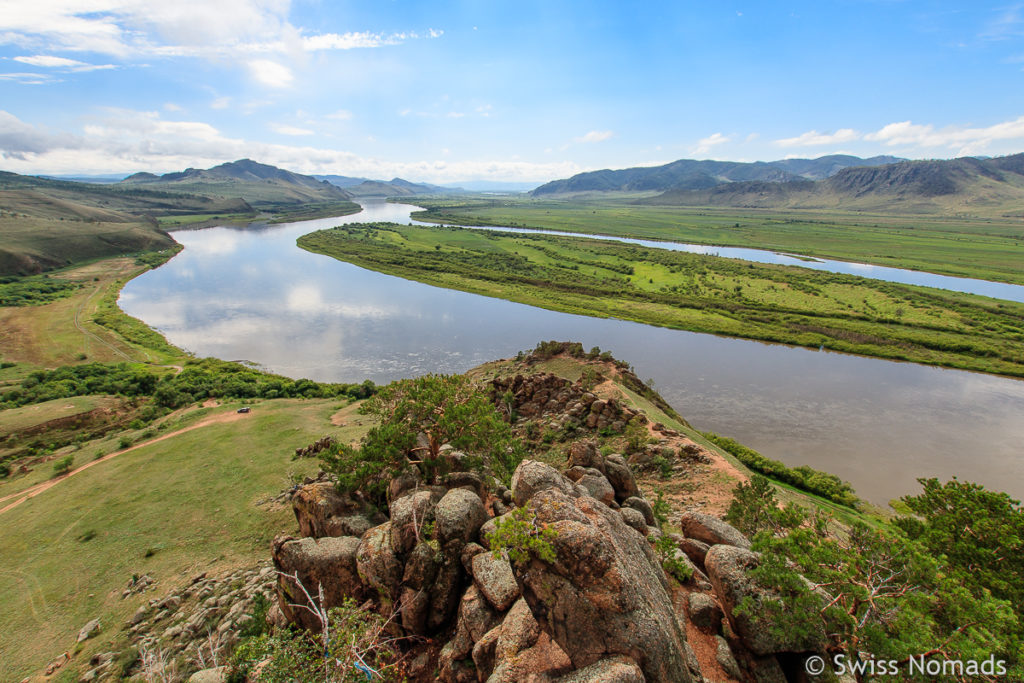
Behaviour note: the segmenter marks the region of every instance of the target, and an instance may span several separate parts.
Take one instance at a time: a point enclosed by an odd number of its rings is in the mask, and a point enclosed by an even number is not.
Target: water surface
[[[633,364],[642,379],[654,378],[656,389],[698,428],[723,433],[790,465],[807,464],[834,473],[853,483],[861,495],[879,503],[917,490],[916,476],[960,477],[1024,497],[1024,470],[1020,444],[1024,442],[1024,382],[998,377],[653,327],[625,321],[577,316],[440,288],[381,274],[298,249],[294,241],[304,233],[340,224],[365,221],[409,222],[411,206],[369,202],[362,214],[272,226],[222,227],[173,233],[186,249],[163,266],[130,282],[121,293],[121,308],[163,332],[170,342],[202,356],[257,362],[273,372],[325,381],[386,381],[431,372],[459,372],[489,360],[508,356],[548,339],[580,341],[587,348],[598,346]]]

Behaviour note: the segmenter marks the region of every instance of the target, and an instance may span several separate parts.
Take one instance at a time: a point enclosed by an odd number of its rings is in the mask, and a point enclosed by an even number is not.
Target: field
[[[603,241],[540,235],[523,235],[464,229],[371,224],[340,227],[303,236],[298,246],[364,267],[432,284],[511,300],[565,312],[625,319],[654,325],[1024,377],[1024,304],[785,266],[755,264],[732,259],[646,248]]]
[[[968,218],[871,214],[858,212],[834,212],[676,207],[637,204],[635,196],[616,199],[541,200],[514,198],[486,199],[409,199],[429,210],[413,214],[419,220],[452,224],[525,227],[726,246],[747,247],[918,270],[942,274],[1024,284],[1024,218]]]
[[[295,526],[291,508],[266,501],[290,485],[289,473],[300,477],[316,471],[316,460],[290,461],[293,450],[329,433],[348,441],[359,437],[363,426],[334,427],[329,418],[342,405],[336,400],[278,400],[256,403],[251,414],[235,421],[211,424],[125,453],[60,481],[52,489],[0,514],[2,527],[19,531],[0,535],[0,577],[0,680],[18,681],[64,650],[73,650],[78,628],[99,616],[104,630],[73,660],[79,664],[125,638],[120,626],[150,594],[122,600],[120,594],[134,573],[151,575],[161,596],[199,571],[219,571],[268,559],[270,538]],[[194,409],[166,417],[168,432],[216,414],[236,415],[234,403],[216,408]],[[49,468],[40,468],[32,475],[0,481],[0,509],[12,502],[8,497],[49,476]],[[75,451],[75,467],[92,460],[96,454],[117,451],[117,437],[112,436]]]

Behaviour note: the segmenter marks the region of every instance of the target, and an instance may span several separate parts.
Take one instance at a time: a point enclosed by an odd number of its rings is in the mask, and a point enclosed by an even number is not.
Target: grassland
[[[199,428],[97,464],[1,515],[0,522],[7,531],[0,536],[0,606],[0,680],[16,681],[41,667],[60,651],[73,650],[78,629],[88,621],[99,616],[104,630],[76,656],[71,668],[79,668],[94,653],[110,650],[125,638],[120,626],[150,594],[123,600],[119,594],[134,574],[148,574],[157,580],[161,596],[202,570],[215,572],[266,560],[272,535],[295,526],[290,508],[265,502],[290,484],[289,472],[301,476],[315,471],[316,461],[289,461],[293,450],[329,433],[346,440],[358,439],[363,428],[356,425],[341,428],[332,426],[329,418],[339,407],[337,400],[277,400],[258,403],[246,419]],[[76,466],[93,458],[95,453],[117,450],[117,438],[113,436],[76,451]],[[22,488],[35,480],[26,477],[0,482],[0,498]],[[190,421],[217,410],[233,413],[233,404],[219,408],[191,410]],[[169,430],[178,426],[173,415]],[[41,467],[37,479],[48,475]]]
[[[542,235],[521,235],[477,230],[372,224],[339,227],[302,236],[299,246],[368,268],[431,284],[516,301],[559,311],[602,317],[613,317],[662,326],[1015,376],[1024,376],[1024,304],[785,266],[777,266],[600,241]]]
[[[409,200],[427,209],[413,215],[419,220],[452,224],[511,226],[761,249],[925,271],[949,275],[1024,284],[1024,220],[1020,216],[983,218],[890,215],[833,211],[673,207],[638,204],[633,197],[614,199],[541,200],[517,198],[473,199],[448,199],[418,198]]]

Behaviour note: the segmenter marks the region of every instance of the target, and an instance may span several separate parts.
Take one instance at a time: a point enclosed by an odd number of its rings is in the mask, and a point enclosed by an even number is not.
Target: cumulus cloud
[[[833,133],[820,133],[816,130],[812,130],[795,137],[776,140],[775,144],[781,147],[793,147],[816,146],[836,144],[858,140],[862,137],[858,132],[852,129],[847,128],[845,129],[840,129]]]
[[[313,135],[314,131],[307,129],[297,127],[283,124],[271,124],[270,128],[277,133],[290,136],[302,136]]]
[[[103,70],[115,68],[115,65],[109,64],[96,65],[72,59],[49,55],[35,55],[31,56],[17,56],[13,58],[16,61],[33,66],[49,68],[63,69],[69,71],[84,71]]]
[[[538,181],[570,176],[588,169],[571,162],[538,163],[518,160],[469,161],[431,160],[400,162],[357,155],[348,151],[316,147],[266,143],[229,137],[203,121],[165,121],[159,113],[108,108],[100,118],[90,121],[79,135],[48,131],[22,121],[10,113],[0,110],[0,160],[6,170],[25,173],[128,173],[143,170],[160,173],[192,167],[206,167],[246,157],[301,173],[335,173],[346,175],[385,178],[397,176],[433,182],[448,182],[467,179]]]
[[[917,148],[944,148],[948,150],[956,150],[956,155],[966,155],[988,153],[998,153],[1003,150],[994,149],[1000,142],[1018,141],[1017,146],[1024,140],[1024,116],[984,127],[952,126],[937,128],[930,124],[915,124],[908,120],[889,124],[874,132],[864,136],[865,140],[884,143],[888,146],[897,146]]]
[[[325,118],[333,120],[351,120],[353,116],[352,112],[344,109],[340,109],[332,113],[326,115]]]
[[[729,142],[732,138],[717,132],[698,141],[696,145],[691,148],[691,153],[696,155],[701,154],[705,154],[715,147],[722,144]]]
[[[600,131],[595,130],[589,132],[582,136],[573,139],[578,143],[592,143],[601,142],[610,139],[613,135],[613,131],[608,130]]]
[[[250,60],[247,64],[251,76],[257,81],[265,85],[275,88],[283,88],[289,86],[294,81],[294,76],[292,72],[288,67],[274,61],[265,59]]]

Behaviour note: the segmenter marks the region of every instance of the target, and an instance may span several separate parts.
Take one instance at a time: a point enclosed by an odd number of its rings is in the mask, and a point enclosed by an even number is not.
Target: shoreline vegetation
[[[804,257],[822,258],[900,268],[937,274],[1024,285],[1024,227],[1019,216],[974,218],[908,214],[898,215],[836,210],[754,209],[644,205],[637,203],[640,195],[615,198],[531,199],[516,197],[486,198],[416,197],[394,199],[424,208],[412,214],[412,219],[439,224],[527,228],[729,247],[752,248]]]
[[[598,240],[448,227],[425,227],[377,223],[347,225],[300,236],[299,247],[376,271],[434,285],[523,303],[562,312],[623,319],[657,326],[1024,378],[1024,304],[953,292],[778,265],[752,263],[720,257],[655,249]]]

